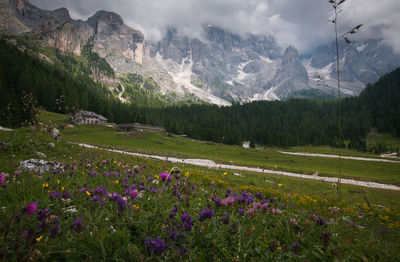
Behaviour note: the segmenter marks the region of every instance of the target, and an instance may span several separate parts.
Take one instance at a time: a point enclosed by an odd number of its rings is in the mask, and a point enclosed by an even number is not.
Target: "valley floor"
[[[359,181],[352,179],[347,179],[332,177],[320,177],[317,175],[309,175],[287,172],[268,169],[253,167],[240,166],[221,164],[215,163],[214,161],[206,159],[181,159],[173,157],[152,155],[149,155],[118,150],[98,147],[92,145],[80,143],[73,143],[82,147],[102,150],[139,157],[150,158],[173,163],[187,164],[204,167],[217,169],[236,170],[260,173],[272,174],[276,175],[293,177],[303,179],[308,179],[321,181],[334,183],[338,183],[363,187],[391,190],[400,191],[400,187],[394,185],[382,184],[374,182],[363,181]],[[315,154],[307,153],[295,153],[278,151],[285,154],[289,154],[307,156],[313,156],[333,158],[340,158],[336,155]],[[344,157],[342,158],[366,161],[372,161],[383,162],[400,163],[400,162],[383,159],[366,158],[356,157]]]

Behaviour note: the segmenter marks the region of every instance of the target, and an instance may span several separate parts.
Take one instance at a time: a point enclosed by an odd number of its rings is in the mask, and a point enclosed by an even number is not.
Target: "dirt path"
[[[149,155],[118,150],[102,148],[86,144],[80,143],[72,143],[82,147],[102,150],[139,157],[149,158],[174,163],[189,164],[203,167],[219,169],[237,170],[253,172],[271,174],[305,179],[316,180],[334,183],[340,182],[342,184],[354,185],[358,186],[371,188],[391,190],[400,191],[400,187],[394,185],[375,183],[377,182],[359,181],[351,179],[341,179],[334,177],[322,177],[288,172],[265,169],[254,167],[237,166],[233,165],[219,164],[211,160],[203,159],[182,159],[171,157],[160,156],[154,155]]]
[[[125,88],[123,84],[121,83],[123,82],[119,82],[120,86],[122,87],[122,91],[118,94],[118,97],[121,102],[126,103],[128,102],[128,100],[122,97],[123,93],[125,92]]]
[[[339,155],[322,154],[314,153],[294,152],[278,151],[279,153],[292,155],[305,156],[316,157],[335,158],[339,158]],[[342,159],[347,159],[365,161],[384,162],[395,163],[399,163],[400,165],[400,161],[391,160],[385,159],[373,158],[357,157],[345,156],[341,156]]]

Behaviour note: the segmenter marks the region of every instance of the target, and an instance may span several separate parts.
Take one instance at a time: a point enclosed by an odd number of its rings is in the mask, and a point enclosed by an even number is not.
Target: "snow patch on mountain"
[[[156,61],[162,65],[165,68],[169,70],[168,73],[172,76],[173,80],[179,87],[177,91],[181,94],[189,93],[194,95],[200,99],[208,102],[222,106],[227,106],[232,104],[227,101],[215,96],[197,87],[192,84],[192,80],[193,70],[192,72],[193,64],[193,59],[190,55],[183,59],[180,65],[171,59],[163,59],[159,52],[155,57]]]
[[[358,52],[362,52],[368,45],[368,43],[365,43],[361,45],[356,47],[356,49]]]

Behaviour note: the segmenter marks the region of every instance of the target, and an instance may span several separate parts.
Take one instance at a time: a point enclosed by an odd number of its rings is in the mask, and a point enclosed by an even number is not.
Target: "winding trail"
[[[215,161],[204,159],[181,159],[173,157],[169,157],[153,155],[149,155],[118,150],[102,148],[87,144],[70,142],[82,147],[102,150],[139,157],[149,158],[174,163],[189,164],[203,167],[219,169],[239,170],[252,172],[278,175],[299,178],[329,182],[336,183],[340,182],[342,184],[354,185],[364,187],[389,190],[400,191],[400,187],[394,185],[375,183],[377,182],[359,181],[351,179],[342,179],[334,177],[323,177],[280,171],[266,169],[254,167],[249,167],[232,165],[220,164],[213,162]]]
[[[294,152],[278,151],[279,153],[292,155],[305,156],[316,157],[335,158],[339,158],[340,156],[338,155],[322,154],[314,153]],[[365,161],[385,162],[394,163],[399,163],[400,165],[400,161],[391,160],[385,159],[374,158],[358,157],[345,156],[341,156],[342,160],[343,159],[347,159]]]
[[[121,81],[120,80],[119,84],[122,88],[122,90],[118,95],[119,100],[123,103],[127,103],[128,101],[128,100],[122,97],[123,93],[125,92],[125,88]]]

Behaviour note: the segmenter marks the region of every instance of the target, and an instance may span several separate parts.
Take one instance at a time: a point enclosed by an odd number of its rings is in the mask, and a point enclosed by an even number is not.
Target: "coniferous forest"
[[[34,106],[34,102],[27,103],[22,97],[31,94],[33,101],[37,99],[37,105],[51,112],[69,113],[76,109],[90,110],[105,116],[109,121],[118,123],[137,122],[163,126],[170,132],[186,135],[193,138],[230,144],[239,144],[243,141],[250,141],[254,144],[284,146],[307,145],[338,145],[338,101],[333,99],[329,100],[291,99],[287,101],[261,101],[222,107],[206,104],[176,105],[152,107],[140,105],[136,103],[124,104],[119,101],[106,86],[94,81],[90,76],[91,69],[83,66],[70,55],[64,55],[57,52],[57,59],[51,63],[43,61],[27,51],[23,51],[1,39],[0,44],[0,112],[1,116],[0,125],[14,127],[18,126],[32,116],[28,115],[29,107]],[[342,99],[341,106],[342,140],[345,146],[365,150],[365,136],[372,129],[400,136],[400,68],[391,73],[384,76],[377,82],[369,85],[359,96]],[[108,75],[112,75],[111,69],[106,67]]]

